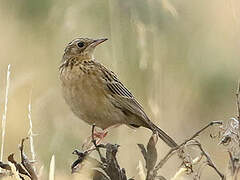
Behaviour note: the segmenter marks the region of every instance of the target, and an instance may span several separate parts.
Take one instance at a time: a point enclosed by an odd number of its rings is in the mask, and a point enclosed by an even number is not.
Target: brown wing
[[[143,121],[141,122],[133,121],[128,124],[134,127],[144,126],[150,129],[154,132],[157,132],[160,138],[169,146],[173,148],[178,146],[176,142],[162,130],[156,126],[156,125],[151,122],[145,113],[141,105],[136,101],[134,97],[128,89],[120,82],[115,74],[104,67],[105,66],[99,65],[102,67],[98,68],[101,70],[102,74],[101,73],[103,80],[104,84],[106,85],[105,88],[111,96],[110,100],[113,104],[115,106],[125,112],[127,111],[127,115],[128,114],[134,115],[141,118],[138,118]]]
[[[148,118],[144,111],[142,107],[137,101],[129,90],[124,86],[113,72],[107,69],[103,66],[101,64],[101,70],[103,74],[103,78],[106,85],[106,90],[108,90],[113,98],[114,102],[113,103],[124,111],[126,112],[127,111],[146,120],[148,119]]]

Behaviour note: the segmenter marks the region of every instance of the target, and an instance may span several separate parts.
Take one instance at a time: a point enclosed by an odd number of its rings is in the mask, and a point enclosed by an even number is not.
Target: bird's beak
[[[93,41],[91,44],[92,47],[95,47],[100,44],[109,39],[105,38],[101,38],[103,39],[98,39]]]

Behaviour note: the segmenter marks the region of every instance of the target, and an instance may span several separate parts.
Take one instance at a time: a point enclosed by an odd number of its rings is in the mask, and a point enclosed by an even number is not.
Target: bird
[[[65,49],[59,68],[59,75],[61,83],[63,96],[73,113],[82,120],[91,125],[95,125],[104,130],[110,127],[124,124],[132,128],[144,127],[151,130],[153,133],[157,133],[158,135],[169,147],[174,148],[179,145],[166,133],[152,122],[145,112],[143,108],[133,95],[119,79],[115,73],[96,60],[94,57],[94,52],[97,46],[107,40],[107,38],[96,39],[88,38],[77,38],[68,43]]]

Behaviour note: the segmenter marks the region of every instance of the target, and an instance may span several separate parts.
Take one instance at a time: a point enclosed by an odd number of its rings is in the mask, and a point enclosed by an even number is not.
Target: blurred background
[[[79,1],[47,0],[35,1],[31,0],[13,1],[0,0],[0,113],[3,114],[6,82],[7,66],[11,63],[11,76],[5,138],[4,157],[5,162],[8,154],[12,152],[18,153],[18,145],[22,137],[26,137],[29,131],[28,106],[31,97],[32,109],[33,132],[39,134],[33,138],[39,167],[44,166],[43,179],[47,178],[50,160],[53,153],[56,158],[56,179],[75,179],[70,173],[70,165],[77,158],[71,154],[74,149],[80,149],[83,142],[90,134],[92,128],[74,116],[64,101],[61,95],[60,82],[58,78],[58,69],[64,49],[68,42],[77,37],[106,38],[110,39],[97,48],[95,58],[106,66],[116,72],[121,80],[131,91],[142,105],[151,119],[178,142],[183,141],[209,122],[215,120],[226,120],[236,115],[235,98],[235,91],[240,72],[240,65],[239,61],[240,53],[240,2],[236,0],[198,0],[194,1],[160,0],[85,0]],[[104,142],[116,143],[121,145],[118,156],[121,166],[125,168],[129,177],[137,177],[138,172],[137,167],[139,163],[143,158],[136,144],[141,143],[146,144],[151,135],[151,131],[141,128],[135,131],[123,126],[110,131]],[[219,141],[209,138],[209,134],[215,130],[213,128],[198,137],[220,169],[225,172],[227,164],[227,154],[223,147],[216,145]],[[160,173],[170,179],[182,163],[175,158],[169,161]],[[203,179],[218,179],[216,173],[207,167],[203,174]],[[163,155],[169,149],[160,140],[158,144],[159,156]],[[184,176],[183,179],[192,179],[192,176]]]

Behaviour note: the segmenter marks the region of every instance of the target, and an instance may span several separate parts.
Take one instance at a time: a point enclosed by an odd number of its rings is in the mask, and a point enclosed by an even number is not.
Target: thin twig
[[[179,145],[178,147],[170,149],[169,151],[164,157],[157,165],[154,169],[154,171],[158,172],[157,171],[161,168],[162,168],[162,167],[168,160],[179,148]]]
[[[195,140],[195,145],[197,145],[204,156],[206,157],[208,165],[214,169],[221,178],[223,180],[225,179],[225,176],[222,174],[224,173],[222,173],[218,170],[216,166],[213,162],[210,157],[202,147],[202,146],[199,142]]]
[[[223,124],[222,121],[213,121],[211,122],[204,127],[198,131],[191,137],[181,144],[179,145],[180,147],[184,145],[188,142],[195,138],[195,137],[199,136],[200,132],[201,133],[209,127],[215,125],[222,125]]]
[[[20,149],[21,157],[21,163],[25,168],[27,170],[31,177],[31,180],[38,180],[38,177],[35,170],[32,165],[27,156],[25,155],[24,150],[24,141],[28,139],[29,138],[23,138],[21,142],[21,144],[19,148]]]
[[[213,121],[211,122],[204,127],[202,128],[193,135],[178,146],[169,150],[169,151],[164,157],[157,165],[154,170],[154,171],[158,171],[167,161],[173,154],[179,150],[179,148],[183,146],[187,143],[192,140],[209,127],[217,124],[220,125],[222,125],[222,122],[220,121]]]

